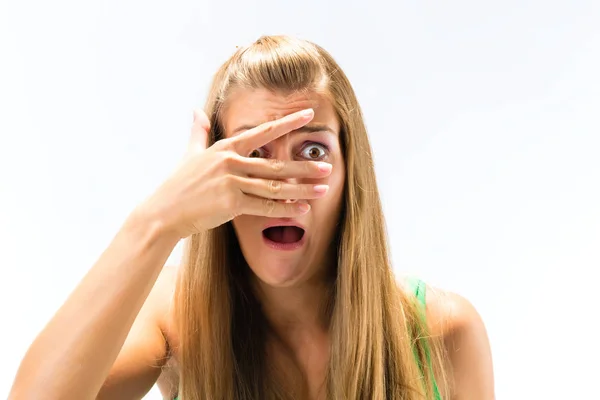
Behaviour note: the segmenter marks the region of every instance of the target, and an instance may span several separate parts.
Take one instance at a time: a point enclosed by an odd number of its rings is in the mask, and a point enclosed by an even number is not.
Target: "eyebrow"
[[[309,124],[289,132],[288,134],[299,133],[308,133],[323,132],[327,132],[335,135],[339,134],[325,124]],[[257,126],[251,125],[244,125],[235,129],[232,133],[232,136],[239,132],[255,128]]]

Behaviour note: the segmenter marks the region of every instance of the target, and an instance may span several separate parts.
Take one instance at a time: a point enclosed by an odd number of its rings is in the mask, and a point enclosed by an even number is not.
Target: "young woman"
[[[188,153],[178,168],[157,191],[133,211],[108,248],[27,351],[15,379],[10,399],[140,399],[157,381],[166,399],[194,400],[203,399],[423,399],[486,400],[494,398],[490,348],[483,323],[472,305],[459,295],[425,287],[419,279],[395,278],[389,261],[384,224],[369,141],[357,99],[346,76],[327,51],[310,42],[282,36],[263,37],[250,46],[238,50],[216,73],[204,112],[196,111]],[[163,267],[173,248],[182,237],[187,239],[184,261],[180,267]]]

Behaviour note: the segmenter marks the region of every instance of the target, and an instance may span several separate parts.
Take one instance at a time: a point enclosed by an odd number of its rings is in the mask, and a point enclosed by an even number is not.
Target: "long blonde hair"
[[[446,381],[443,350],[440,340],[430,337],[423,317],[424,313],[412,294],[401,290],[394,276],[388,256],[386,232],[369,142],[361,110],[349,80],[328,52],[314,43],[286,36],[264,36],[249,46],[241,48],[219,69],[214,78],[205,109],[211,121],[210,145],[223,138],[222,111],[232,88],[264,88],[276,91],[317,91],[327,96],[334,106],[341,125],[340,140],[346,167],[344,202],[337,237],[337,264],[330,305],[330,356],[327,379],[327,395],[328,399],[434,400],[434,375],[438,385],[443,388]],[[180,375],[179,395],[182,400],[219,399],[236,400],[289,399],[298,398],[299,394],[284,390],[284,386],[269,367],[265,356],[266,320],[248,282],[248,268],[230,222],[217,228],[188,238],[175,294],[174,305],[180,343],[179,353]]]

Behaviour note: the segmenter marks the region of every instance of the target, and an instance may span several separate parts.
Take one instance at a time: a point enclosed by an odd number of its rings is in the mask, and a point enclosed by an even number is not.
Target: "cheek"
[[[248,218],[248,216],[244,215],[242,215],[237,217],[232,220],[232,224],[239,241],[242,241],[248,230],[249,223]]]
[[[324,179],[322,183],[329,185],[329,190],[326,196],[322,199],[316,201],[317,207],[321,208],[328,214],[334,213],[335,214],[342,203],[345,183],[345,170],[336,169],[328,178]],[[336,216],[332,215],[330,216],[333,218]]]
[[[345,184],[345,179],[346,174],[345,170],[345,166],[343,164],[337,167],[332,173],[329,179],[330,190],[332,190],[332,194],[338,199],[342,197],[343,195]]]

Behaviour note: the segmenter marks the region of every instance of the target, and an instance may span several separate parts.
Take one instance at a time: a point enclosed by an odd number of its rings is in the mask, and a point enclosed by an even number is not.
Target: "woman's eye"
[[[259,157],[264,157],[266,153],[264,149],[260,148],[261,149],[256,149],[252,151],[248,157],[254,158]]]
[[[303,149],[301,153],[302,157],[312,160],[316,160],[322,158],[326,155],[328,149],[324,146],[319,144],[314,143],[307,146]]]

